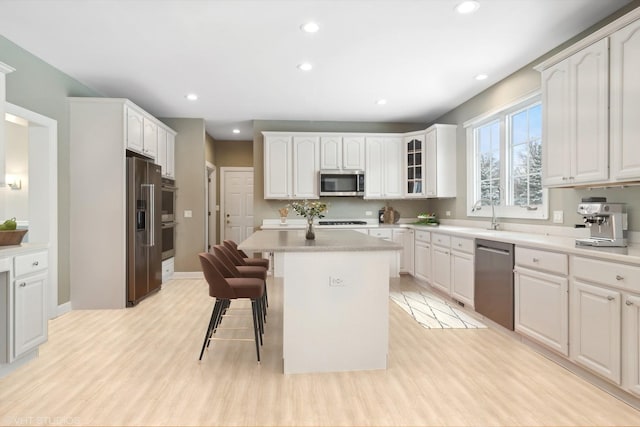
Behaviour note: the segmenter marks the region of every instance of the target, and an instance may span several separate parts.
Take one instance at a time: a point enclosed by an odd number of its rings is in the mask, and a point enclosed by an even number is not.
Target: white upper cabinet
[[[0,63],[0,186],[5,184],[5,109],[5,105],[6,89],[5,84],[6,78],[6,74],[15,70],[11,67],[1,62]]]
[[[318,176],[320,165],[320,137],[302,135],[292,136],[291,134],[264,132],[264,199],[319,199]]]
[[[425,147],[425,133],[416,134],[404,137],[404,142],[406,166],[406,176],[405,195],[408,197],[425,197],[424,179],[425,163],[425,157],[424,153]]]
[[[148,156],[155,159],[157,153],[158,135],[158,126],[152,119],[148,117],[143,117],[143,153]]]
[[[608,39],[605,38],[583,49],[552,67],[546,69],[542,72],[543,110],[543,183],[547,186],[567,186],[600,182],[608,180],[608,80],[609,76],[608,47]]]
[[[636,180],[640,179],[640,144],[637,139],[640,133],[640,80],[640,21],[636,21],[613,34],[610,39],[610,107],[611,181],[617,181]]]
[[[348,170],[364,170],[365,164],[365,140],[364,136],[349,136],[334,135],[330,136],[322,136],[320,139],[320,169],[333,170],[347,169]]]
[[[311,136],[294,136],[293,141],[293,191],[292,198],[314,199],[319,197],[319,180],[318,175],[320,167],[319,156],[319,138]]]
[[[143,123],[144,117],[142,113],[127,105],[126,109],[126,148],[139,153],[143,153]]]
[[[168,178],[175,179],[175,138],[176,134],[172,131],[168,131],[167,136],[167,145],[166,161],[167,171],[166,175]]]
[[[426,130],[425,140],[424,160],[426,172],[423,171],[426,180],[425,185],[425,192],[427,197],[432,198],[441,198],[456,197],[456,125],[437,124],[430,127]]]
[[[175,135],[170,131],[160,126],[159,125],[157,136],[157,147],[156,164],[161,165],[162,177],[171,179],[175,179],[175,156],[174,152],[175,148]]]
[[[366,137],[366,146],[365,193],[364,198],[374,199],[378,198],[389,199],[394,198],[398,199],[403,197],[402,173],[403,163],[402,159],[403,153],[403,137],[376,136]]]

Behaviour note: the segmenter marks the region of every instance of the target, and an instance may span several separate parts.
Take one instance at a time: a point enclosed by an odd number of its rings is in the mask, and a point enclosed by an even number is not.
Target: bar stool
[[[260,363],[260,346],[262,339],[262,334],[260,333],[259,320],[262,316],[260,312],[260,302],[264,295],[264,284],[260,279],[244,277],[229,277],[225,278],[220,268],[222,262],[213,255],[208,253],[200,253],[199,257],[205,278],[209,286],[209,295],[216,299],[211,316],[199,358],[201,361],[205,349],[209,344],[211,339],[219,324],[224,311],[229,307],[231,300],[246,298],[251,300],[253,321],[254,336],[258,363]]]
[[[266,308],[268,304],[266,287],[267,271],[266,267],[244,265],[238,264],[238,261],[234,259],[234,252],[224,245],[214,245],[213,248],[214,254],[227,262],[227,267],[235,277],[248,277],[261,279],[264,283],[265,295],[263,300],[264,302],[263,319],[266,323]]]
[[[236,243],[232,240],[224,240],[223,243],[226,248],[229,249],[228,256],[232,258],[236,266],[255,266],[264,267],[268,272],[269,268],[269,260],[262,258],[249,258],[243,251],[238,249]],[[266,285],[265,281],[265,304],[268,308],[268,294]]]

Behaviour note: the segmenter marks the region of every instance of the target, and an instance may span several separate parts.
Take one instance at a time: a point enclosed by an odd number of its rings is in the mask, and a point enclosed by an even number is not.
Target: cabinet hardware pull
[[[627,300],[626,303],[627,306],[629,306],[633,305],[633,302],[629,300]]]
[[[607,300],[612,301],[616,298],[612,296],[607,296]]]
[[[21,287],[26,287],[26,282],[23,282],[18,285]]]
[[[539,259],[538,258],[534,258],[531,260],[535,263],[539,262]]]
[[[38,266],[39,264],[39,262],[37,261],[35,261],[31,264],[34,266]]]
[[[616,280],[621,281],[619,280],[624,280],[624,277],[619,275],[616,275]]]

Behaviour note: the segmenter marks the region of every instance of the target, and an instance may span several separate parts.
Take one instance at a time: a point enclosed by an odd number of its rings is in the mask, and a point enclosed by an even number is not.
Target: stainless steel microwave
[[[355,170],[321,170],[319,176],[320,192],[320,196],[363,196],[365,183],[363,171]]]

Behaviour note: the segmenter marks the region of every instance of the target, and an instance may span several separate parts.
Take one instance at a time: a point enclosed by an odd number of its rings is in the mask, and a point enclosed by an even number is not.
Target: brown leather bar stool
[[[231,300],[244,298],[251,299],[254,335],[258,363],[260,363],[260,344],[262,337],[259,328],[259,320],[262,316],[260,312],[260,302],[264,295],[264,284],[260,279],[244,277],[225,277],[220,269],[221,261],[217,259],[214,255],[207,253],[200,253],[199,257],[205,278],[209,286],[209,295],[216,299],[199,358],[201,361],[205,349],[208,345],[219,324],[224,311],[229,307]]]
[[[264,258],[251,258],[243,251],[238,249],[236,243],[232,240],[224,240],[223,243],[229,249],[238,254],[238,258],[244,263],[239,265],[261,266],[264,267],[268,270],[269,268],[269,260]]]
[[[262,258],[249,258],[243,251],[238,249],[236,243],[232,240],[224,240],[223,244],[229,250],[228,255],[233,259],[235,266],[257,266],[264,267],[268,272],[269,268],[269,260]],[[265,304],[268,308],[268,296],[266,284],[265,280]]]
[[[246,277],[259,278],[264,281],[265,295],[263,301],[264,301],[263,308],[263,321],[266,321],[267,293],[266,289],[267,269],[264,267],[259,266],[239,265],[235,259],[233,251],[223,245],[214,245],[213,250],[215,255],[229,262],[228,263],[227,267],[235,277]]]

